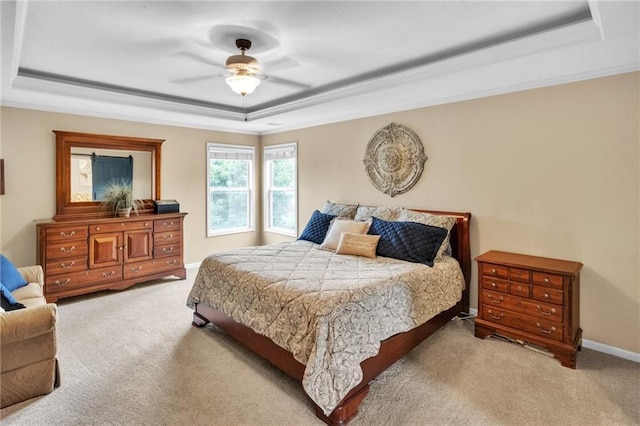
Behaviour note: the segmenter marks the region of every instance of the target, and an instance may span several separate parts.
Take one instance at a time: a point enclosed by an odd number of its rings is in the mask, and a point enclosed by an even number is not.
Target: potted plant
[[[104,210],[113,211],[115,215],[123,217],[129,217],[132,210],[136,215],[142,206],[142,202],[134,197],[131,183],[124,181],[114,181],[105,185],[105,190],[101,204]]]

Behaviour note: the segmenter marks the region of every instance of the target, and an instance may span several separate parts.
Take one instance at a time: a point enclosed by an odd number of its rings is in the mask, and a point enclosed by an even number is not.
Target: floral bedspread
[[[220,311],[291,352],[297,360],[306,366],[302,384],[308,395],[328,416],[346,394],[362,380],[361,362],[378,354],[381,341],[422,324],[457,303],[465,286],[460,266],[456,260],[446,256],[432,267],[379,256],[375,259],[348,255],[340,255],[321,249],[311,242],[300,240],[289,242],[219,252],[207,257],[202,263],[187,301],[189,307],[194,308],[196,303],[203,303]]]

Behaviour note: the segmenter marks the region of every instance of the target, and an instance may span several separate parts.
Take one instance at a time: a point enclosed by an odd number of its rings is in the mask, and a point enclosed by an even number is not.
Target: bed
[[[442,254],[432,266],[381,256],[373,258],[343,254],[323,249],[318,243],[304,239],[258,247],[250,247],[216,253],[203,260],[186,304],[194,309],[193,326],[200,327],[212,323],[299,382],[315,407],[316,415],[328,424],[347,424],[356,414],[360,403],[368,393],[370,381],[461,312],[468,312],[471,265],[469,238],[470,213],[412,210],[411,213],[450,217],[452,225],[447,235],[450,253]],[[385,221],[371,218],[376,226]]]

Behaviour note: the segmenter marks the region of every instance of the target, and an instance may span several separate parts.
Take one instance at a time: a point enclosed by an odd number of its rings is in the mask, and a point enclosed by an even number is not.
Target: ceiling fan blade
[[[303,83],[288,79],[278,77],[274,76],[263,76],[262,78],[276,84],[280,84],[295,87],[302,90],[307,90],[313,86],[310,84]]]
[[[185,84],[194,83],[210,79],[217,78],[218,76],[219,75],[209,74],[211,75],[206,75],[189,77],[171,80],[172,83],[181,84]]]
[[[183,51],[181,52],[177,52],[175,55],[185,56],[199,62],[216,67],[217,68],[224,68],[222,64],[220,62],[207,58],[206,57],[196,53]]]

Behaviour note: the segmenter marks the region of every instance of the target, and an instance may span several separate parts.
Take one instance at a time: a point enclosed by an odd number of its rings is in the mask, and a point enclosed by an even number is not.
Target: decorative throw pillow
[[[380,239],[380,235],[374,235],[342,232],[338,246],[336,250],[336,254],[348,254],[372,258],[376,258],[376,251],[378,243]]]
[[[324,240],[320,247],[324,249],[335,250],[338,246],[341,237],[341,233],[346,232],[360,234],[366,234],[370,226],[370,221],[362,222],[338,217],[334,220],[332,222]]]
[[[338,216],[329,214],[325,214],[315,210],[306,225],[302,233],[298,239],[310,241],[321,245],[326,235],[332,220]]]
[[[8,311],[25,308],[25,306],[17,301],[11,293],[4,284],[0,283],[0,292],[1,290],[0,299],[0,305],[4,311]]]
[[[362,221],[369,219],[372,217],[377,217],[377,218],[389,221],[396,220],[402,208],[396,207],[392,207],[358,206],[354,219]]]
[[[344,204],[334,203],[327,201],[323,207],[321,211],[322,213],[329,214],[350,219],[353,219],[356,213],[357,205]]]
[[[445,239],[441,245],[436,256],[435,261],[439,261],[445,253],[446,254],[451,255],[450,232],[456,222],[456,218],[451,216],[439,215],[435,215],[424,212],[420,212],[407,209],[402,209],[398,218],[399,221],[406,221],[420,223],[431,226],[436,226],[447,230],[447,234]]]
[[[0,255],[0,282],[11,292],[21,287],[27,285],[27,281],[11,262],[3,255]]]
[[[397,222],[380,220],[374,217],[371,226],[369,230],[369,234],[376,234],[381,236],[377,249],[376,254],[380,256],[389,257],[416,263],[422,263],[433,267],[433,262],[440,246],[446,237],[448,231],[443,228],[412,222]]]

